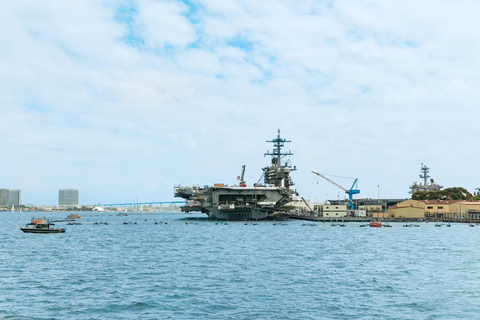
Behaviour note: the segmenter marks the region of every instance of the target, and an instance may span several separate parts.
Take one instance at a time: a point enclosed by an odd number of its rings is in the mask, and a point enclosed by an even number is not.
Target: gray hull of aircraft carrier
[[[201,188],[195,187],[177,188],[175,196],[187,198],[186,197],[190,196],[185,206],[180,209],[184,212],[202,212],[207,214],[210,219],[229,220],[247,220],[266,219],[268,215],[280,210],[281,206],[291,201],[289,192],[286,188],[268,187],[222,187],[205,187]]]

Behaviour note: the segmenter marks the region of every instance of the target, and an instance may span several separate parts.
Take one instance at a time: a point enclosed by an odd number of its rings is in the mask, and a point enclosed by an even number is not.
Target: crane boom
[[[243,164],[242,169],[241,175],[239,179],[240,179],[240,181],[239,185],[242,187],[246,187],[245,178],[245,174],[246,166],[244,165]]]
[[[354,194],[359,194],[360,192],[360,190],[354,188],[357,183],[357,180],[359,179],[355,179],[354,183],[353,183],[351,188],[348,190],[338,184],[321,174],[313,171],[311,172],[321,177],[330,182],[341,189],[345,191],[349,196],[349,205],[351,210],[354,210],[353,197]]]
[[[301,198],[306,205],[310,211],[311,213],[312,211],[312,210],[310,206],[306,200],[302,197]]]
[[[343,187],[333,181],[321,174],[313,171],[311,172],[321,177],[338,187],[343,190],[347,193],[349,193],[349,191]]]

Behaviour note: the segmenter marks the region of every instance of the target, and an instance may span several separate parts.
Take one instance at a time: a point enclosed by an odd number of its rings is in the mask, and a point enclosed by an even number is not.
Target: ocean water
[[[81,225],[56,224],[67,229],[65,234],[23,234],[19,228],[30,221],[31,217],[45,214],[0,212],[0,319],[476,319],[480,318],[480,226],[471,227],[467,224],[437,227],[432,223],[423,223],[418,227],[404,228],[402,223],[394,223],[392,228],[360,228],[358,223],[346,223],[346,227],[334,227],[327,223],[318,223],[314,226],[293,220],[284,225],[271,221],[245,224],[241,222],[218,223],[203,219],[203,215],[187,215],[180,213],[131,213],[126,218],[108,213],[82,213]],[[69,213],[46,214],[49,219],[64,219]]]

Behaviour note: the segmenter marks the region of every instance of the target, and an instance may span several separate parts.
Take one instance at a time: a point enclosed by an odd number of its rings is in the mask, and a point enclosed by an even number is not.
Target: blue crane
[[[338,184],[321,174],[313,171],[311,172],[323,178],[341,189],[345,191],[345,193],[347,193],[349,197],[349,204],[350,210],[354,210],[353,197],[354,194],[359,194],[360,192],[361,191],[355,188],[358,188],[357,181],[359,179],[355,179],[350,189],[348,190]]]

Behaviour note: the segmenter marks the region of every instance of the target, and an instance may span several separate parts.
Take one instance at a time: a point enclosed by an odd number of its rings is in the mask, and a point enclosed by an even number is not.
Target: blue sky
[[[475,1],[269,1],[67,1],[18,1],[6,3],[0,13],[0,134],[3,152],[0,169],[1,187],[23,189],[24,202],[39,205],[57,203],[58,188],[79,188],[82,203],[172,200],[174,185],[226,183],[233,184],[245,163],[247,184],[255,183],[269,160],[262,155],[270,147],[265,141],[274,138],[278,129],[290,140],[291,163],[299,169],[292,175],[298,192],[311,200],[344,197],[334,185],[318,180],[312,171],[357,178],[362,197],[408,198],[408,185],[417,180],[421,161],[428,165],[436,182],[446,187],[463,186],[471,191],[480,186],[477,165],[478,108],[480,83],[479,62],[480,4]],[[349,186],[352,182],[339,180],[340,184]]]

